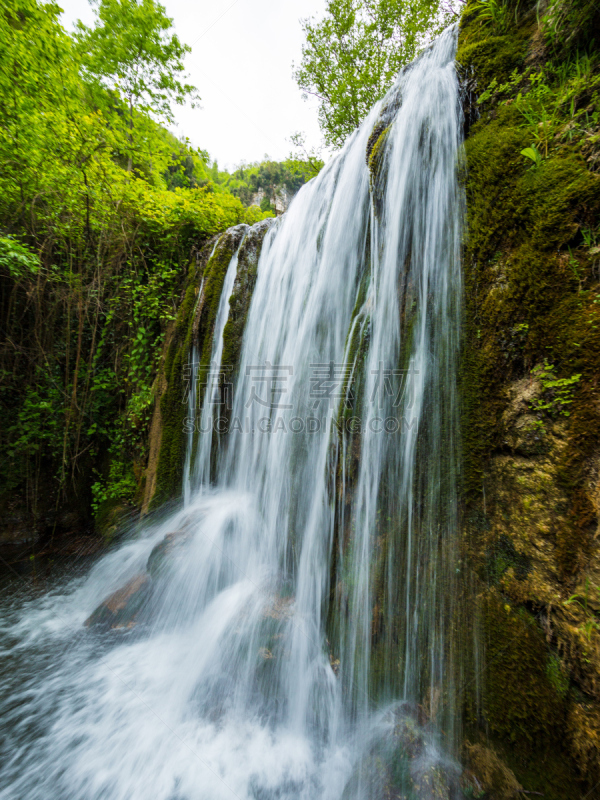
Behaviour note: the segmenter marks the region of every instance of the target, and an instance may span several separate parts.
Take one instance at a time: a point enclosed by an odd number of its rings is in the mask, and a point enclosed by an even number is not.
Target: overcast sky
[[[296,131],[305,131],[309,147],[321,142],[315,102],[302,100],[301,93],[292,77],[292,61],[299,62],[303,37],[299,19],[312,15],[323,16],[326,0],[178,0],[162,0],[180,38],[193,47],[185,62],[192,83],[197,86],[201,97],[201,109],[175,107],[178,127],[174,132],[188,137],[195,146],[207,149],[213,158],[217,158],[221,168],[231,168],[242,161],[262,160],[266,154],[277,161],[285,158],[293,148],[287,139]],[[70,31],[74,21],[79,18],[89,26],[95,18],[87,0],[57,0],[64,10],[63,25]]]

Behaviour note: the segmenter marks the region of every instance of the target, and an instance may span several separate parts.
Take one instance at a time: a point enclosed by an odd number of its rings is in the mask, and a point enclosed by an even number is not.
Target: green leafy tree
[[[38,3],[33,0],[15,0],[11,4],[0,4],[0,215],[5,228],[28,215],[28,205],[33,197],[37,197],[37,210],[74,166],[82,163],[87,145],[79,135],[82,127],[86,127],[91,120],[82,120],[78,128],[72,127],[71,136],[66,135],[66,128],[78,105],[78,74],[71,41],[59,24],[60,8],[54,3]]]
[[[190,248],[239,222],[253,223],[265,215],[258,209],[248,209],[225,187],[211,185],[207,154],[174,137],[159,123],[170,118],[171,106],[193,93],[180,76],[184,47],[168,34],[169,21],[160,7],[149,2],[104,2],[97,7],[105,15],[91,31],[80,26],[74,38],[60,25],[60,6],[41,0],[0,1],[0,324],[4,334],[0,342],[0,445],[0,509],[15,501],[35,515],[63,506],[82,511],[90,500],[90,475],[96,475],[106,498],[132,499],[136,486],[132,464],[143,462],[156,373],[166,328],[172,320],[186,279]],[[148,26],[142,38],[134,16],[145,9]]]
[[[401,67],[413,60],[423,46],[443,29],[456,16],[451,6],[443,4],[438,0],[357,0],[327,0],[326,15],[320,22],[311,17],[302,21],[306,42],[303,47],[301,64],[294,70],[294,76],[306,99],[309,94],[319,99],[319,121],[326,143],[337,148],[341,147],[348,136],[357,127],[373,105],[390,87]]]
[[[303,176],[305,181],[315,176],[320,172],[324,165],[322,157],[322,149],[312,147],[309,151],[306,146],[306,135],[302,132],[296,132],[290,136],[290,141],[294,147],[294,151],[290,153],[287,162],[289,168],[294,170]]]
[[[97,19],[92,29],[78,21],[76,36],[85,73],[104,88],[112,91],[126,106],[126,117],[128,149],[128,171],[132,168],[133,154],[151,138],[151,121],[173,122],[172,102],[182,105],[188,99],[194,104],[199,99],[195,87],[185,82],[183,58],[192,49],[180,41],[176,34],[171,32],[173,22],[162,5],[154,0],[91,0],[96,7]]]
[[[219,180],[223,186],[240,199],[244,205],[249,206],[254,200],[255,195],[261,191],[265,194],[260,204],[261,210],[274,212],[273,208],[278,194],[284,189],[290,195],[295,195],[300,188],[321,170],[323,163],[313,151],[307,155],[304,148],[302,135],[298,134],[292,137],[293,144],[304,149],[292,155],[284,161],[278,162],[268,160],[258,163],[242,164],[230,175],[226,173],[219,173]]]

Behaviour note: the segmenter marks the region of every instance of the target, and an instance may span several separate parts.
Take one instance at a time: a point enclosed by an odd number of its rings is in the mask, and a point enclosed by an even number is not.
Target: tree
[[[89,0],[97,7],[97,21],[92,29],[78,21],[76,34],[85,74],[104,88],[114,91],[120,101],[125,100],[128,149],[128,170],[132,169],[132,156],[148,136],[150,130],[143,130],[135,142],[134,130],[153,118],[157,121],[173,122],[171,102],[182,105],[189,97],[193,106],[198,97],[195,87],[180,80],[179,75],[185,80],[183,58],[191,49],[188,45],[182,44],[176,34],[170,33],[173,22],[162,5],[154,0]]]
[[[440,0],[416,0],[410,3],[405,0],[327,0],[326,16],[320,21],[310,18],[301,21],[307,42],[303,45],[301,65],[294,71],[294,76],[306,99],[309,94],[319,99],[319,122],[327,145],[339,148],[367,114],[375,102],[385,94],[402,66],[413,60],[423,46],[443,29],[455,15],[448,3],[443,4]]]
[[[40,185],[39,175],[41,171],[60,171],[65,151],[69,149],[68,157],[72,160],[73,152],[69,147],[58,147],[57,140],[64,129],[64,119],[76,104],[78,70],[73,64],[71,41],[59,24],[60,8],[54,3],[39,3],[34,0],[16,0],[11,4],[4,4],[0,10],[0,186],[0,214],[5,225],[9,207],[19,218],[32,196],[46,197],[49,185]]]
[[[322,153],[322,148],[312,148],[308,151],[306,145],[306,135],[302,132],[298,131],[290,136],[290,141],[295,149],[288,157],[287,163],[290,168],[303,177],[303,182],[317,175],[323,167],[324,163],[321,157]]]

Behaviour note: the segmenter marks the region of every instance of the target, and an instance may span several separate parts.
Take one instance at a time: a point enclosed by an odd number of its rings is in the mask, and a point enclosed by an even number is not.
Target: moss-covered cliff
[[[201,408],[203,387],[210,366],[216,317],[227,269],[235,253],[239,250],[236,273],[224,335],[222,366],[233,382],[240,354],[245,324],[256,279],[258,260],[264,237],[275,220],[268,218],[251,227],[242,224],[229,229],[225,233],[209,242],[191,262],[184,297],[166,344],[163,363],[156,387],[158,401],[153,421],[143,509],[155,508],[180,494],[185,454],[184,418],[188,412],[186,391],[197,391],[197,403]],[[190,361],[194,345],[198,359],[195,387],[190,386]]]
[[[469,3],[462,17],[457,60],[464,86],[467,133],[465,175],[468,216],[464,263],[465,287],[465,332],[462,380],[465,477],[465,548],[477,574],[473,601],[481,618],[480,643],[469,685],[469,737],[491,743],[509,765],[525,791],[542,792],[547,799],[584,796],[600,779],[600,554],[598,539],[599,486],[600,264],[600,58],[592,40],[600,12],[592,3],[551,3],[548,7],[488,1]],[[488,796],[509,797],[496,787]]]

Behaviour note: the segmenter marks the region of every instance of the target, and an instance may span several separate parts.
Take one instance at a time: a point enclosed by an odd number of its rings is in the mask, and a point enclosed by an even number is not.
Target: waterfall
[[[201,433],[196,457],[192,461],[192,453],[194,445],[194,426],[190,424],[189,429],[183,481],[185,505],[189,504],[193,487],[200,492],[210,484],[211,472],[211,461],[215,416],[215,405],[219,392],[218,379],[221,374],[224,330],[228,319],[230,298],[233,290],[237,269],[239,252],[243,245],[248,226],[238,226],[244,233],[228,266],[219,302],[215,324],[210,362],[207,373],[206,387],[197,386],[198,380],[199,354],[196,345],[192,346],[190,368],[191,379],[189,389],[188,420],[195,420],[198,391],[204,387],[200,416],[199,434]]]
[[[88,575],[8,610],[2,636],[9,663],[2,677],[2,711],[12,736],[3,750],[0,798],[111,800],[376,800],[392,797],[459,797],[455,759],[458,733],[452,628],[457,576],[458,412],[456,382],[460,312],[460,241],[462,198],[456,174],[462,133],[455,64],[456,30],[449,29],[409,67],[336,157],[297,195],[286,214],[266,232],[236,374],[226,436],[214,437],[213,388],[193,389],[189,407],[198,435],[189,434],[183,506],[105,555]],[[82,627],[82,622],[105,596],[146,571],[137,583],[148,587],[137,624],[114,632]],[[238,265],[239,247],[227,270],[213,332],[212,367],[222,371],[224,331]]]

